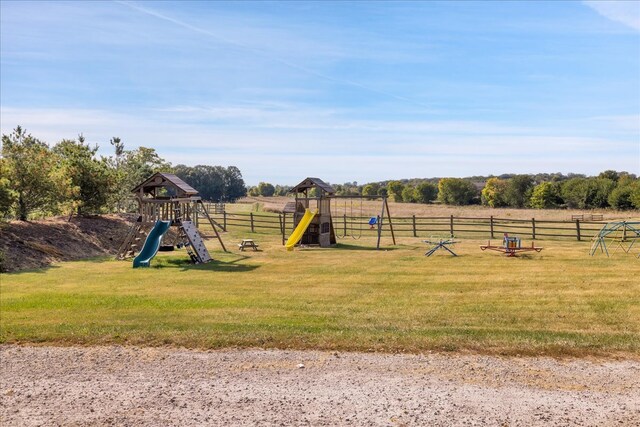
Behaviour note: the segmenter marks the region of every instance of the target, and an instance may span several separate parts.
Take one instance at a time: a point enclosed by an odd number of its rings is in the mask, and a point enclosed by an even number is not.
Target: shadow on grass
[[[248,272],[256,269],[260,266],[254,265],[243,264],[239,263],[251,257],[240,255],[230,261],[223,261],[214,259],[207,263],[201,264],[194,264],[188,259],[183,258],[167,259],[155,266],[156,268],[171,267],[176,267],[181,269],[181,271],[201,271],[224,272]]]
[[[51,270],[57,269],[61,268],[60,263],[73,262],[80,262],[100,264],[114,260],[112,256],[97,256],[99,257],[94,257],[82,259],[65,259],[61,260],[47,261],[47,264],[27,269],[19,270],[4,271],[0,272],[3,275],[16,275],[24,273],[33,273],[44,274]]]
[[[394,251],[400,249],[396,247],[386,247],[382,246],[379,250],[373,245],[362,245],[352,244],[338,243],[335,248],[340,250],[361,251]]]

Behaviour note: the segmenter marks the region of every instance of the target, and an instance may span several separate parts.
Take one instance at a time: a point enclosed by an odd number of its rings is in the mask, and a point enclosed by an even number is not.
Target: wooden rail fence
[[[558,239],[589,240],[596,235],[605,223],[601,221],[573,220],[552,220],[499,218],[493,216],[484,218],[451,216],[441,217],[420,217],[414,215],[410,217],[392,217],[392,226],[397,237],[428,237],[436,235],[447,236],[486,238],[502,238],[503,234],[507,233],[533,239]],[[232,229],[245,229],[249,231],[282,234],[283,238],[293,230],[293,214],[281,213],[232,213],[224,211],[216,214],[213,209],[209,214],[225,231]],[[333,219],[337,236],[348,236],[375,235],[376,231],[369,226],[370,217],[344,215]],[[383,220],[383,235],[389,235],[390,231],[388,219]]]

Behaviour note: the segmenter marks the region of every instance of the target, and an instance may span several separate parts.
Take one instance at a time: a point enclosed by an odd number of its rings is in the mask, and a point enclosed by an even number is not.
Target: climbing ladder
[[[211,261],[212,259],[197,229],[192,221],[181,221],[179,229],[178,240],[182,246],[184,246],[191,259],[195,263],[205,263]]]
[[[144,240],[148,231],[148,226],[143,225],[142,223],[136,222],[129,229],[126,237],[118,250],[116,257],[117,260],[123,260],[134,256],[141,248],[144,243]]]

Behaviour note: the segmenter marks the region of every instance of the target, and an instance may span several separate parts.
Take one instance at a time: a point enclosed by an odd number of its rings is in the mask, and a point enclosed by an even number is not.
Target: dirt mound
[[[74,217],[68,222],[68,218],[57,218],[45,220],[25,222],[15,221],[0,225],[0,249],[4,254],[2,265],[5,271],[16,271],[28,269],[43,268],[55,262],[82,259],[99,256],[114,255],[125,236],[131,224],[133,219],[125,216],[111,215],[87,217]]]

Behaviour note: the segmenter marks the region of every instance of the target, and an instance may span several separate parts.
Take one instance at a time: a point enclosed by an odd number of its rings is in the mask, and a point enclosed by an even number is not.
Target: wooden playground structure
[[[333,187],[318,178],[308,177],[289,191],[296,196],[292,206],[294,235],[301,222],[310,212],[314,214],[305,230],[299,230],[302,234],[299,240],[299,244],[326,247],[334,246],[339,238],[350,236],[356,239],[361,237],[364,228],[361,223],[356,231],[351,225],[348,229],[346,223],[346,211],[344,225],[339,232],[332,216],[332,203],[335,207],[339,201],[343,201],[346,209],[346,202],[351,201],[351,214],[353,218],[354,201],[359,201],[360,218],[363,213],[362,200],[381,200],[381,209],[380,214],[374,217],[376,222],[370,221],[371,226],[377,226],[377,237],[376,248],[380,250],[383,222],[388,220],[394,246],[396,241],[386,196],[337,196]]]
[[[210,261],[211,257],[202,240],[198,227],[201,219],[206,220],[210,225],[223,250],[227,251],[217,229],[218,225],[209,215],[203,204],[198,192],[174,174],[157,172],[134,188],[132,192],[138,204],[138,217],[135,223],[131,226],[118,251],[116,259],[126,259],[134,256],[141,251],[146,237],[158,221],[168,221],[176,230],[174,241],[170,245],[163,244],[163,247],[184,247],[194,263],[201,263]]]
[[[522,246],[522,240],[518,237],[512,237],[505,233],[504,236],[503,243],[501,246],[493,245],[488,241],[487,245],[481,245],[480,248],[482,251],[489,250],[500,252],[504,254],[508,257],[516,257],[518,253],[535,251],[536,252],[541,252],[544,247],[536,247],[532,241],[531,246]]]

